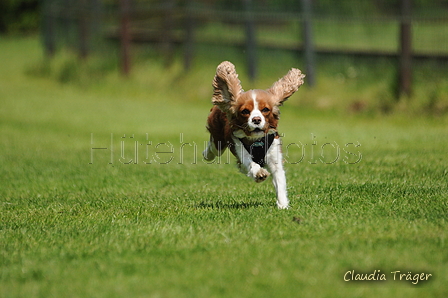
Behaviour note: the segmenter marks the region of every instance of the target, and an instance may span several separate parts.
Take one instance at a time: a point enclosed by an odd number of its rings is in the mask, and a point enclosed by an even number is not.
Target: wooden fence
[[[85,59],[89,53],[89,40],[98,24],[107,15],[112,21],[100,31],[105,37],[120,40],[121,72],[126,76],[131,72],[131,42],[145,42],[158,43],[162,48],[168,62],[173,55],[176,44],[183,46],[184,66],[186,70],[191,68],[195,51],[195,45],[199,43],[221,43],[218,39],[205,38],[197,33],[199,28],[211,22],[232,23],[241,27],[244,34],[243,38],[221,41],[226,44],[245,47],[248,74],[251,79],[255,79],[257,75],[257,51],[258,47],[275,48],[303,52],[306,63],[307,82],[309,86],[314,86],[316,79],[315,55],[320,53],[333,54],[390,56],[398,58],[399,87],[401,94],[410,95],[412,91],[412,59],[429,57],[443,59],[448,59],[447,52],[438,54],[430,53],[414,53],[412,47],[412,0],[399,0],[401,4],[401,14],[388,18],[399,23],[398,50],[394,51],[321,47],[315,45],[313,26],[316,18],[323,18],[313,14],[313,0],[301,0],[301,12],[267,12],[253,9],[254,0],[243,0],[242,9],[236,11],[201,7],[195,5],[193,1],[180,1],[170,0],[160,1],[158,5],[142,6],[135,5],[132,0],[118,0],[118,5],[105,12],[101,5],[101,0],[44,0],[43,34],[46,51],[49,56],[54,54],[56,47],[56,19],[66,17],[69,10],[78,34],[77,46],[81,59]],[[283,44],[256,40],[258,24],[277,26],[288,22],[300,22],[302,30],[297,37],[297,42]]]

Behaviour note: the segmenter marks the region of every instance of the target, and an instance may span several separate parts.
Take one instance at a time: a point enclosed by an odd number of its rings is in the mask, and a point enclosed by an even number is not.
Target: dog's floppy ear
[[[236,101],[241,92],[243,92],[240,81],[236,72],[235,67],[231,62],[225,61],[217,66],[216,74],[213,81],[214,92],[212,100],[213,104],[218,106],[222,110],[226,112],[231,111],[233,105]]]
[[[292,68],[284,77],[280,79],[271,86],[267,91],[274,95],[276,98],[276,103],[279,107],[285,101],[294,93],[298,90],[298,89],[304,82],[303,80],[305,76],[299,69]]]

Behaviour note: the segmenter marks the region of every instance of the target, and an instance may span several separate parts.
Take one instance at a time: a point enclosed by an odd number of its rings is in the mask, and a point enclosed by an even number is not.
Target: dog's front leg
[[[283,160],[281,148],[281,143],[280,138],[276,138],[273,142],[267,153],[266,160],[267,165],[273,176],[273,183],[275,187],[277,195],[277,205],[279,209],[285,209],[289,208],[289,201],[287,197],[286,182],[286,177],[285,172],[283,166]]]
[[[264,181],[270,175],[268,171],[263,168],[257,163],[253,161],[250,153],[246,150],[244,146],[238,138],[233,137],[234,145],[235,146],[234,151],[237,156],[239,160],[240,166],[240,170],[248,176],[258,183]]]

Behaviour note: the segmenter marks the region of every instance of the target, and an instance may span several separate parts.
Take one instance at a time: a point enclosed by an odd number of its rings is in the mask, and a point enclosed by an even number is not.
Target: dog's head
[[[275,132],[276,130],[279,117],[279,108],[303,83],[304,76],[299,69],[292,68],[285,76],[277,81],[268,90],[261,90],[257,89],[244,92],[233,64],[227,61],[223,61],[217,68],[216,74],[213,81],[214,93],[212,100],[213,104],[217,105],[222,111],[226,113],[228,119],[235,130],[240,130],[242,134],[248,137],[258,138],[267,133]]]

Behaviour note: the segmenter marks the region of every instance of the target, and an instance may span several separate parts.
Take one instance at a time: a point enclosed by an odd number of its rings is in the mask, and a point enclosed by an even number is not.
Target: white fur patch
[[[266,123],[266,121],[263,115],[259,109],[258,101],[257,101],[256,97],[256,93],[253,89],[251,92],[253,103],[254,101],[254,107],[249,117],[248,121],[248,125],[251,130],[258,128],[262,130]],[[260,117],[261,118],[261,122],[258,124],[253,123],[253,119],[256,117]]]
[[[287,209],[289,206],[289,201],[287,197],[286,182],[285,172],[283,168],[283,159],[281,149],[281,142],[280,138],[276,138],[273,142],[267,153],[266,159],[268,168],[271,172],[273,176],[273,183],[275,187],[277,195],[277,204],[278,208],[283,209]]]

